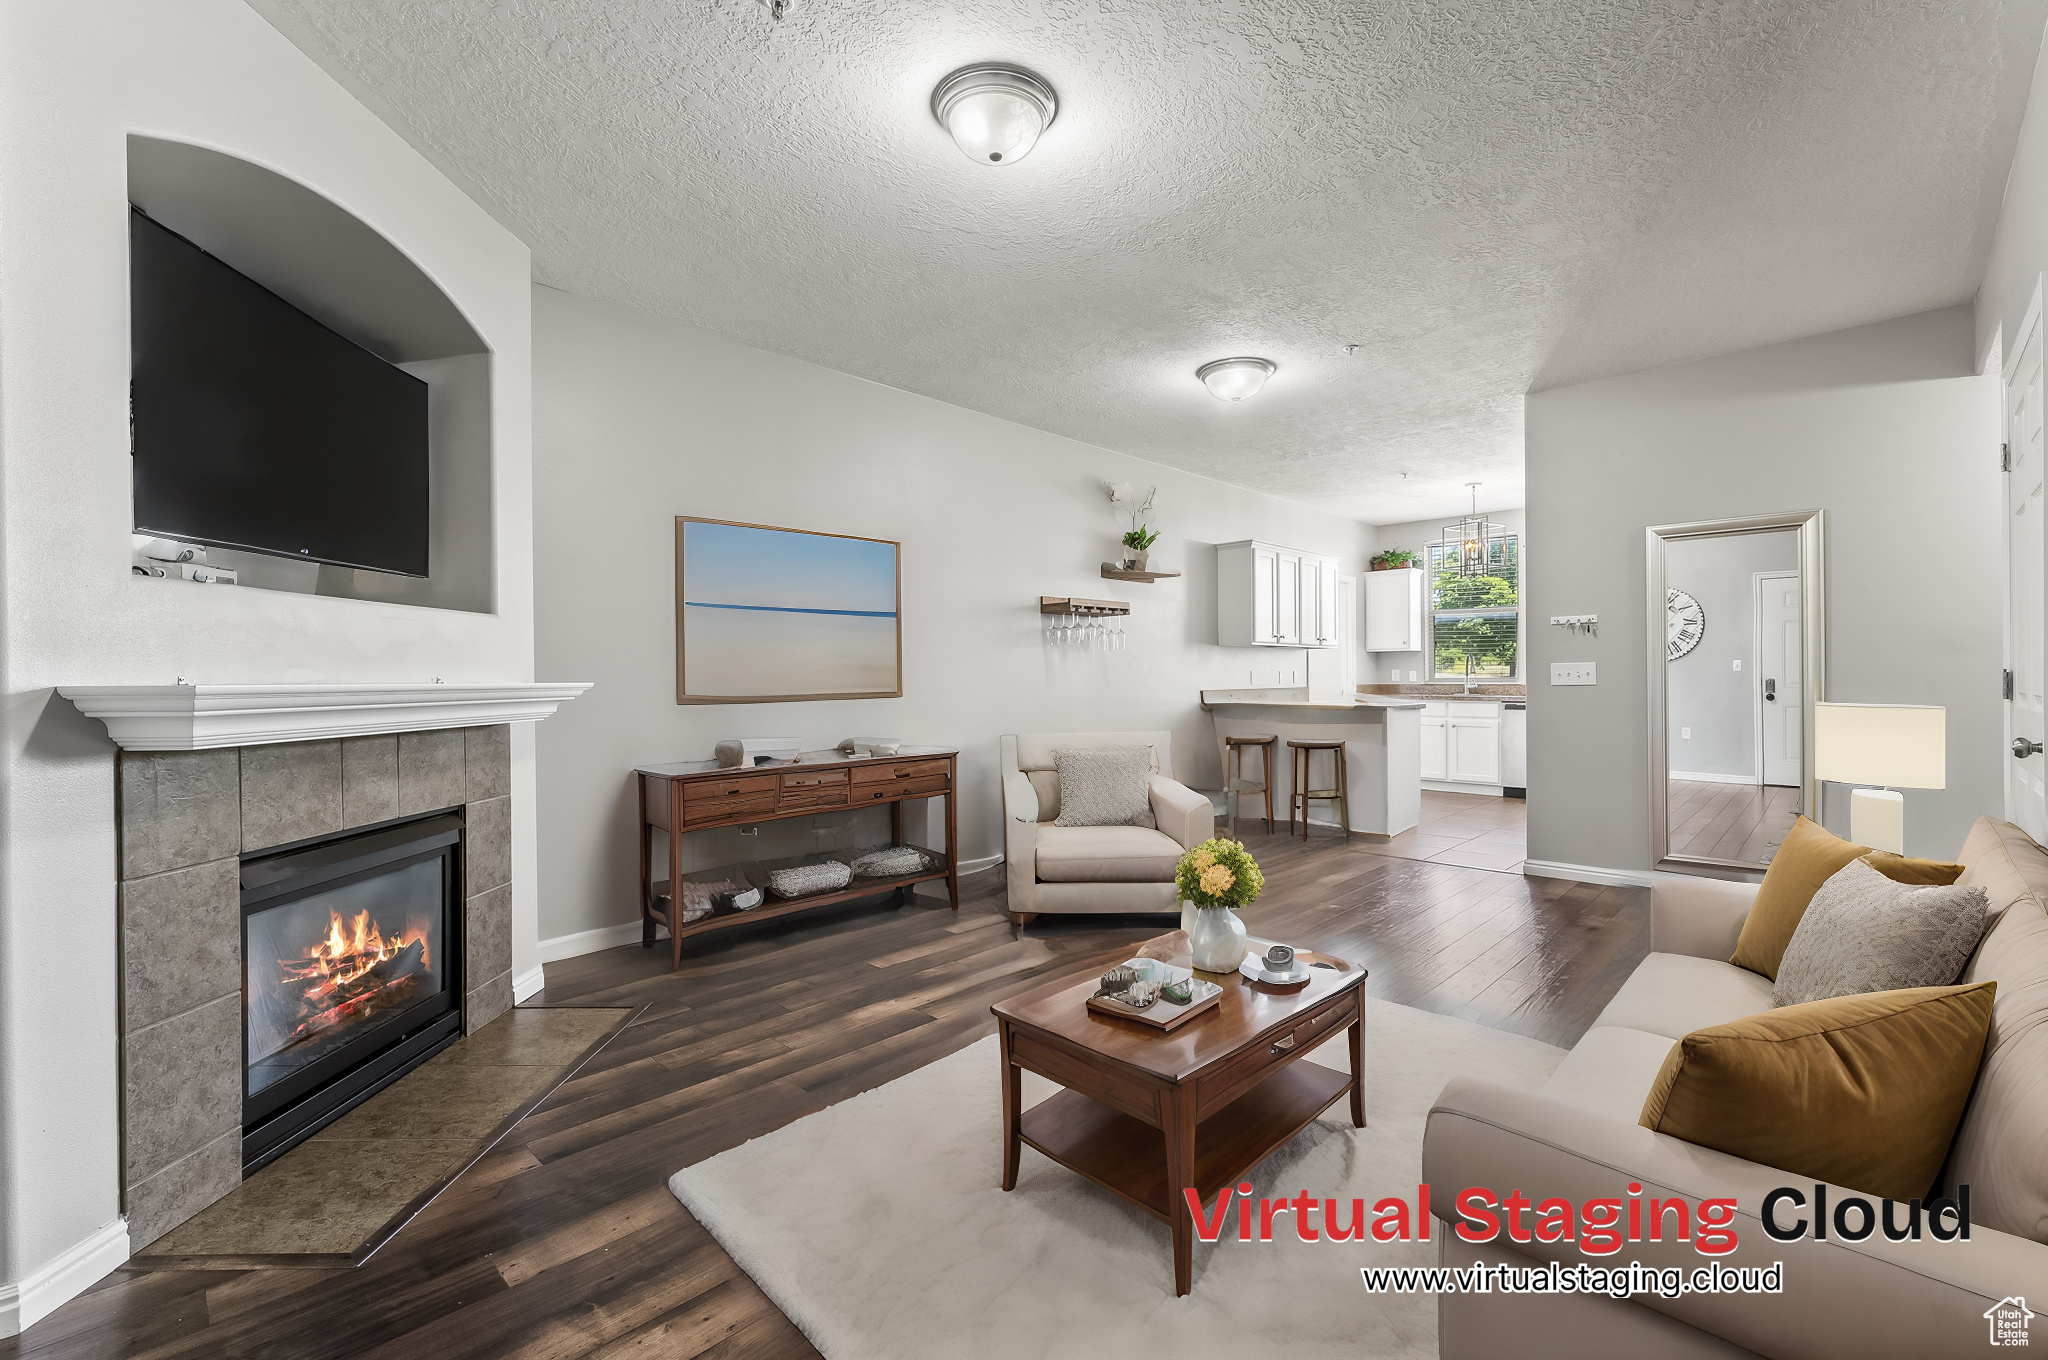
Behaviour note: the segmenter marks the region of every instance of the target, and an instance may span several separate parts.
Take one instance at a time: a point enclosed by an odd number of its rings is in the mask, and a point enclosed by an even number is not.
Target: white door
[[[2048,738],[2044,733],[2044,638],[2043,362],[2038,296],[2023,330],[2024,336],[2006,376],[2006,420],[2009,464],[2006,485],[2008,512],[2008,640],[2012,688],[2009,716],[2008,748],[2019,738],[2038,745]],[[2044,792],[2044,771],[2048,771],[2048,754],[2015,755],[2007,749],[2007,817],[2038,841],[2048,840],[2048,792]]]
[[[1253,614],[1252,639],[1254,645],[1272,645],[1279,639],[1276,623],[1277,553],[1271,548],[1254,548]]]
[[[1501,781],[1500,750],[1500,720],[1496,718],[1471,718],[1453,717],[1448,720],[1449,781],[1498,785]]]
[[[1301,559],[1298,553],[1276,552],[1275,571],[1277,585],[1274,624],[1276,640],[1280,645],[1294,646],[1301,645]]]
[[[1446,779],[1448,772],[1447,737],[1447,718],[1425,716],[1420,719],[1421,737],[1420,773],[1423,779],[1441,781]]]
[[[1756,667],[1755,687],[1762,782],[1767,785],[1799,786],[1803,759],[1802,658],[1799,575],[1795,573],[1760,573],[1755,577]]]

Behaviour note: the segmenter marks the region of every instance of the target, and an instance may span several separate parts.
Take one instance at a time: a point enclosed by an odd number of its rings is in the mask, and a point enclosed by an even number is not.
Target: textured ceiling
[[[1521,505],[1520,395],[1528,390],[1956,303],[1974,294],[2041,33],[2044,0],[1751,1],[1003,0],[788,1],[781,21],[753,0],[257,0],[254,5],[530,242],[541,282],[675,316],[745,342],[1094,443],[1387,524],[1464,508],[1469,479],[1491,509]],[[928,114],[929,90],[945,72],[977,58],[1025,63],[1059,90],[1059,118],[1027,159],[998,169],[967,161]],[[1207,358],[1263,354],[1281,366],[1264,394],[1236,408],[1214,401],[1191,375]]]

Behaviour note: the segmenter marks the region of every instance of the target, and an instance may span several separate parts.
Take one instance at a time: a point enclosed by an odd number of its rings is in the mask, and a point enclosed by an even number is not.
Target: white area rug
[[[1368,1295],[1359,1278],[1360,1265],[1434,1265],[1432,1244],[1301,1243],[1287,1214],[1276,1217],[1274,1242],[1236,1242],[1234,1218],[1220,1243],[1194,1246],[1192,1294],[1174,1297],[1169,1228],[1026,1146],[1016,1191],[1000,1191],[999,1050],[994,1036],[934,1064],[673,1175],[670,1189],[830,1360],[956,1360],[960,1357],[1222,1356],[1228,1354],[1435,1357],[1435,1296]],[[1296,1195],[1349,1199],[1415,1198],[1426,1111],[1451,1075],[1472,1075],[1534,1088],[1565,1054],[1528,1038],[1389,1003],[1370,1001],[1367,1022],[1367,1129],[1351,1129],[1343,1101],[1264,1164],[1252,1178],[1262,1196]],[[1309,1058],[1345,1070],[1341,1036]],[[1026,1106],[1057,1089],[1026,1073]]]

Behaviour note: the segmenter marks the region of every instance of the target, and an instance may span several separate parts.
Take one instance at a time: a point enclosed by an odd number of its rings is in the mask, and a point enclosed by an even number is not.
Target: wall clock
[[[1679,659],[1694,649],[1703,638],[1705,621],[1703,607],[1688,593],[1670,588],[1667,593],[1667,662]]]

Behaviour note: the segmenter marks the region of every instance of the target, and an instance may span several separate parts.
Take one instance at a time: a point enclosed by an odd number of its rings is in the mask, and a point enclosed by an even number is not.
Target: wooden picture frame
[[[691,516],[675,517],[675,588],[678,704],[727,704],[902,697],[901,545],[898,541]],[[845,685],[831,683],[843,670]]]

